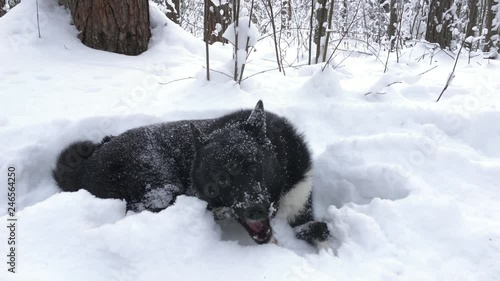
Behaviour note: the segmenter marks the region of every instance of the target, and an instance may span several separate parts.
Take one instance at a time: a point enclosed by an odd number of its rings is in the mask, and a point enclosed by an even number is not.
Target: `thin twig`
[[[321,71],[325,71],[327,64],[328,66],[335,52],[343,40],[347,35],[349,31],[353,24],[357,21],[356,17],[358,13],[359,9],[359,6],[362,1],[359,1],[356,10],[355,15],[354,13],[353,19],[343,34],[341,38],[334,49],[333,49],[332,53],[328,59],[325,63],[325,65],[323,66]]]
[[[367,53],[359,51],[356,51],[356,52],[370,55],[374,55],[377,60],[383,65],[384,65],[384,63],[380,58],[374,51],[370,50],[370,48],[374,50],[376,50],[375,47],[372,46],[364,41],[361,40],[356,38],[348,38],[348,40],[351,40],[359,42],[364,44],[368,47],[366,48],[372,53]],[[334,40],[331,40],[331,42],[334,42],[342,40],[343,39],[338,39]],[[339,48],[337,48],[337,50],[346,51],[350,51]],[[332,59],[335,58],[334,56]]]
[[[278,68],[274,68],[272,69],[264,70],[253,74],[248,76],[243,79],[242,78],[242,82],[248,79],[257,75],[272,71],[279,70]]]
[[[261,74],[272,71],[278,70],[278,68],[272,68],[274,69],[269,69],[258,72],[248,76],[246,78],[242,79],[242,82],[248,79]],[[299,65],[283,67],[284,68],[293,68],[298,69],[298,68],[303,66],[307,66],[309,64],[303,64]]]
[[[39,15],[39,11],[38,0],[36,0],[36,5],[37,17],[37,21],[38,33],[40,39],[41,37],[40,26]]]
[[[273,32],[273,36],[275,51],[276,59],[276,63],[277,61],[279,71],[281,72],[282,65],[281,65],[279,52],[278,49],[278,44],[276,34],[276,28],[274,18],[275,18],[274,15],[272,7],[272,3],[271,0],[267,0],[267,5],[268,3],[269,11],[265,5],[265,8],[266,12],[271,19],[271,24]]]
[[[167,82],[157,82],[161,85],[166,85],[176,82],[190,79],[194,79],[196,77],[187,77],[183,78],[177,79]]]
[[[385,64],[384,65],[384,72],[385,74],[388,69],[388,67],[387,67],[390,54],[390,48],[389,46],[388,50]]]
[[[246,64],[246,60],[247,60],[250,53],[248,50],[249,50],[250,30],[251,24],[251,20],[253,13],[254,0],[252,0],[251,4],[250,13],[248,24],[248,30],[246,43],[245,48],[246,55],[245,60],[242,64],[239,77],[238,84],[241,84],[242,79],[244,71]]]
[[[384,88],[387,87],[389,87],[395,84],[399,84],[403,82],[400,81],[394,81],[396,82],[392,82],[385,86]],[[366,96],[373,93],[373,92],[370,91],[370,92],[365,93],[364,95]],[[386,92],[374,92],[377,94],[386,94]]]
[[[311,65],[312,57],[312,47],[313,29],[313,23],[315,4],[316,0],[311,0],[312,2],[311,9],[310,22],[309,41],[308,60],[308,64]]]
[[[396,49],[397,63],[399,63],[399,60],[402,55],[403,54],[399,55],[398,40],[401,42],[401,31],[403,19],[404,3],[404,1],[401,1],[400,14],[398,19],[399,21],[398,29],[397,33],[396,44]],[[401,47],[403,47],[402,44],[403,43],[401,43]],[[398,6],[399,8],[399,5]]]
[[[240,0],[233,0],[234,17],[235,21],[233,26],[234,28],[234,37],[235,35],[234,44],[234,56],[235,62],[233,78],[236,83],[238,80],[238,63],[239,37],[238,30],[240,15]]]
[[[375,92],[375,94],[383,95],[387,94],[387,92]],[[373,93],[374,92],[368,92],[364,94],[366,96]]]
[[[209,73],[210,65],[209,46],[210,34],[208,24],[209,3],[209,1],[211,0],[206,0],[204,1],[205,5],[204,18],[205,39],[206,59],[206,70],[207,68],[206,77],[207,81],[210,81],[210,71]]]
[[[403,82],[400,81],[394,81],[396,82],[389,83],[387,86],[387,87],[395,84],[399,84]]]
[[[455,76],[454,74],[459,58],[460,54],[464,44],[464,42],[462,42],[461,46],[455,59],[454,67],[453,67],[452,71],[449,76],[445,85],[436,102],[439,102],[443,94],[451,83],[451,82]]]
[[[349,56],[344,57],[340,62],[333,67],[335,69],[341,64],[348,58],[352,55],[353,51],[353,50],[347,55]]]
[[[212,69],[209,70],[226,76],[232,79],[234,78],[230,75],[223,72]],[[204,66],[201,67],[205,68]]]
[[[426,74],[428,72],[438,67],[437,65],[419,74],[420,75]]]

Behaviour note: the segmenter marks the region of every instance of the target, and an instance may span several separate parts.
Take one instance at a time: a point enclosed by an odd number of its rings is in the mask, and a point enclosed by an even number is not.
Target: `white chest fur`
[[[312,173],[310,169],[306,174],[303,180],[298,183],[288,192],[281,197],[279,205],[278,216],[286,218],[291,224],[295,219],[301,212],[304,208],[311,193],[312,189]]]

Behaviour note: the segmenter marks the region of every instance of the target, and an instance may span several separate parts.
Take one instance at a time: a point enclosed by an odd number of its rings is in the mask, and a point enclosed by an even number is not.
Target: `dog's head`
[[[279,166],[271,143],[266,134],[266,118],[262,101],[259,101],[254,109],[249,115],[246,121],[232,123],[207,135],[203,134],[198,128],[191,124],[195,154],[191,175],[192,184],[203,198],[212,208],[230,208],[239,222],[247,231],[256,243],[262,244],[269,242],[272,236],[272,230],[270,224],[270,219],[272,206],[269,189]]]

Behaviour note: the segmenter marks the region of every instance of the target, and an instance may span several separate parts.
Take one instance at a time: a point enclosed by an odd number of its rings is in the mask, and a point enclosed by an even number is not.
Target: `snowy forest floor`
[[[347,280],[500,281],[500,79],[500,62],[476,57],[468,64],[465,54],[459,61],[455,78],[439,103],[435,102],[453,66],[453,58],[441,52],[418,61],[427,49],[421,45],[405,50],[399,64],[391,54],[388,73],[383,74],[384,66],[374,56],[352,55],[336,69],[321,70],[322,65],[287,68],[285,76],[276,71],[256,75],[237,85],[226,76],[212,72],[212,82],[205,81],[204,44],[170,22],[155,8],[151,9],[153,36],[148,51],[137,57],[129,57],[90,49],[81,44],[68,13],[50,1],[40,1],[41,38],[37,38],[35,1],[25,0],[0,20],[0,184],[6,187],[7,167],[14,166],[17,172],[18,261],[16,274],[7,273],[7,191],[5,187],[0,197],[0,280],[12,281],[79,280],[148,280]],[[201,200],[180,196],[175,205],[159,213],[125,214],[125,203],[118,200],[100,200],[85,192],[59,193],[50,173],[60,149],[73,141],[87,139],[98,141],[105,135],[116,134],[141,125],[175,120],[216,117],[236,109],[253,107],[260,98],[267,110],[286,116],[304,133],[314,154],[314,187],[317,215],[331,224],[335,239],[324,249],[317,250],[294,238],[291,230],[282,221],[273,222],[279,244],[254,245],[237,223],[215,223]],[[271,42],[263,40],[257,44],[245,71],[245,77],[275,67]],[[230,73],[231,46],[211,46],[211,61],[214,69]]]

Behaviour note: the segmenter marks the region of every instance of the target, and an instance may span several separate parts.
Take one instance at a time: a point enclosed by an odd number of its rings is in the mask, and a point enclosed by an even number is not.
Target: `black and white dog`
[[[170,122],[135,128],[117,136],[107,136],[99,143],[84,141],[73,143],[62,151],[53,170],[53,177],[63,191],[75,191],[85,189],[99,198],[114,198],[127,200],[127,210],[140,211],[144,210],[159,211],[173,204],[177,196],[182,194],[195,196],[207,202],[216,219],[234,217],[247,231],[257,244],[268,243],[272,237],[270,219],[275,215],[285,218],[296,231],[296,236],[312,244],[322,242],[330,236],[326,223],[314,221],[312,209],[311,184],[311,155],[303,138],[286,119],[264,110],[262,101],[258,101],[254,110],[242,110],[214,119]]]

